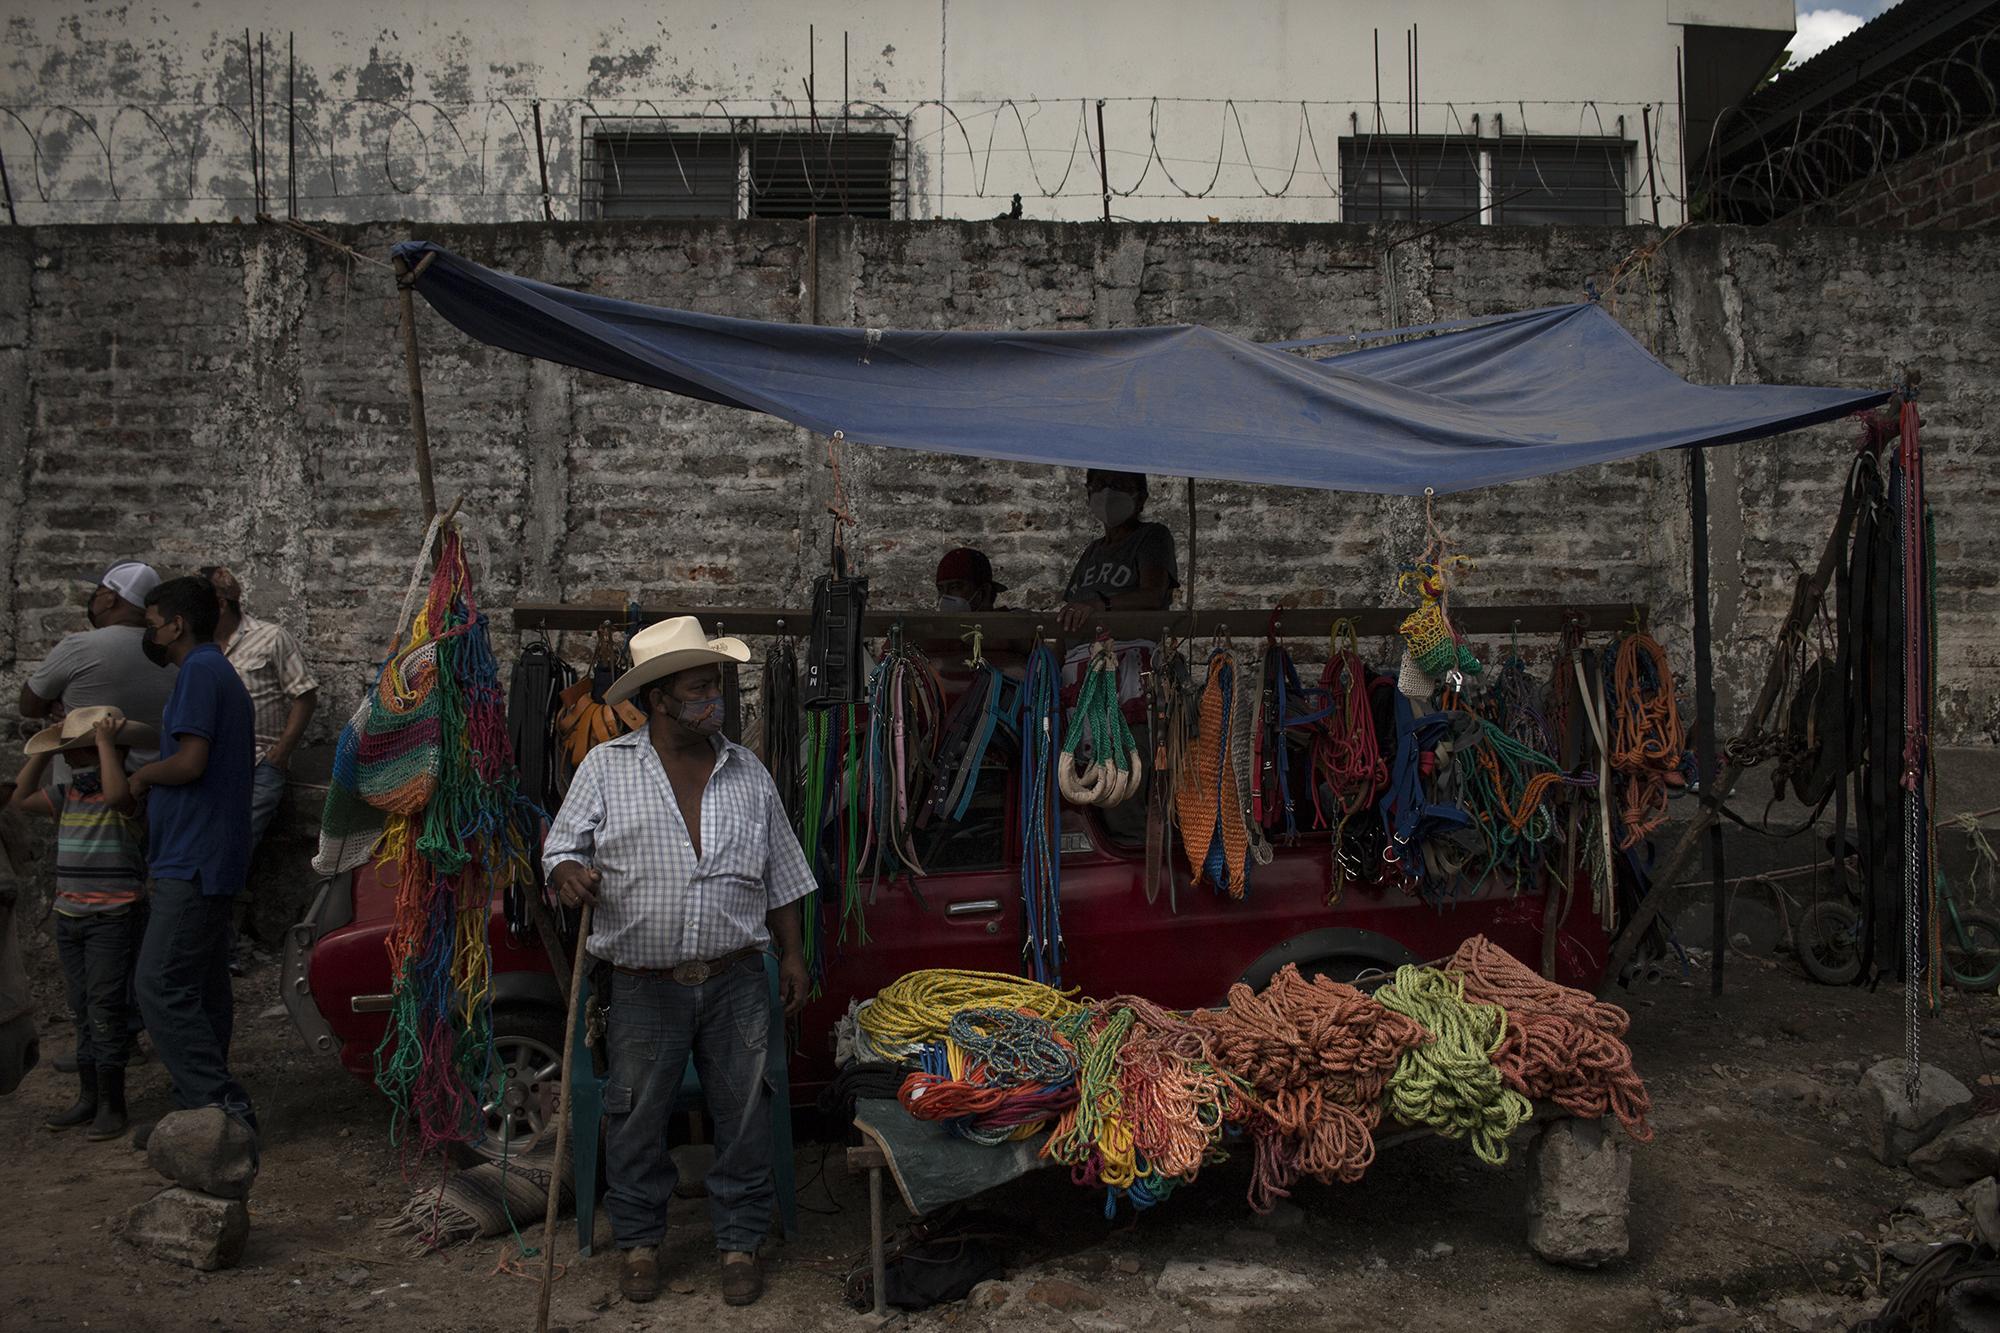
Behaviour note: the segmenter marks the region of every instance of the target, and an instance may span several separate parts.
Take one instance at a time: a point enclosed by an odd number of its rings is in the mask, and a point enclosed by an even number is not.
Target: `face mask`
[[[718,696],[704,701],[683,701],[679,703],[677,718],[684,727],[703,735],[713,735],[721,730],[724,718],[724,700]]]
[[[1096,520],[1108,527],[1115,527],[1131,519],[1136,511],[1137,505],[1135,497],[1125,492],[1107,488],[1090,492],[1087,499],[1089,511]]]
[[[940,595],[937,604],[938,611],[945,614],[963,614],[971,612],[972,608],[970,601],[964,597],[953,595]]]
[[[152,631],[146,630],[142,637],[141,647],[145,655],[156,667],[164,668],[171,664],[171,657],[166,647],[155,642],[152,636]]]

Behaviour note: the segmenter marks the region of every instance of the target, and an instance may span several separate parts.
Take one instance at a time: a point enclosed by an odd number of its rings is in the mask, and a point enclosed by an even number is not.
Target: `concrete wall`
[[[221,559],[243,572],[253,608],[286,620],[312,644],[338,722],[382,647],[419,533],[391,275],[270,227],[86,227],[0,230],[0,574],[0,687],[8,691],[78,618],[72,581],[130,555],[174,571]],[[520,598],[756,605],[801,600],[826,544],[824,443],[775,420],[674,398],[493,351],[459,336],[418,302],[440,493],[474,515],[491,548],[482,591],[495,608]],[[1253,338],[1277,338],[1498,310],[1565,301],[1649,238],[1648,232],[1505,229],[1442,233],[1399,247],[1385,271],[1381,233],[1353,228],[939,224],[822,226],[818,286],[823,319],[880,326],[1042,328],[1203,321]],[[2000,245],[1983,234],[1687,230],[1611,298],[1628,328],[1695,380],[1885,385],[1905,363],[1925,369],[1932,493],[1939,509],[1941,736],[1956,743],[2000,740],[1993,569],[1983,527],[1997,484],[1982,451],[1994,407]],[[1665,638],[1684,653],[1688,587],[1684,461],[1667,455],[1443,501],[1439,517],[1479,567],[1464,596],[1492,601],[1644,600],[1658,608]],[[923,605],[936,553],[964,541],[985,546],[1022,607],[1050,605],[1087,528],[1077,476],[1064,470],[852,449],[844,466],[878,602]],[[808,301],[802,226],[446,227],[425,233],[480,262],[615,296],[779,320],[803,319]],[[1200,489],[1202,602],[1383,604],[1422,527],[1416,501],[1214,485]],[[1796,562],[1812,560],[1830,522],[1855,428],[1845,422],[1710,455],[1721,689],[1727,707],[1752,692]],[[339,233],[372,255],[400,233],[378,226]],[[1159,487],[1157,516],[1186,527],[1178,483]]]
[[[327,693],[314,739],[329,740],[383,651],[420,532],[392,278],[273,227],[135,226],[0,230],[0,698],[80,619],[74,583],[129,555],[176,573],[219,560],[242,572],[252,609],[287,623],[307,644]],[[521,599],[801,605],[827,545],[825,443],[775,420],[695,403],[492,351],[461,336],[418,303],[440,495],[461,498],[486,539],[479,593],[496,612]],[[2000,632],[1988,520],[2000,493],[1989,454],[2000,358],[1991,335],[2000,298],[2000,237],[1987,233],[1685,230],[1608,299],[1631,331],[1695,381],[1886,385],[1905,364],[1925,370],[1929,477],[1938,512],[1941,736],[1947,811],[1994,805],[1992,747],[2000,738]],[[937,223],[822,226],[817,290],[823,320],[883,327],[1048,328],[1196,321],[1267,340],[1563,302],[1658,234],[1643,230],[1492,229],[1442,232],[1384,253],[1388,233],[1341,226],[1083,226]],[[1489,602],[1645,601],[1683,668],[1689,633],[1686,467],[1682,456],[1656,457],[1444,500],[1438,519],[1477,566],[1462,597]],[[855,448],[844,459],[862,561],[881,605],[927,606],[936,555],[968,541],[990,551],[1017,607],[1049,606],[1089,529],[1075,472]],[[805,319],[811,294],[800,225],[519,226],[426,229],[425,234],[483,263],[615,296],[778,320]],[[1796,564],[1812,562],[1830,525],[1856,427],[1841,423],[1709,455],[1719,680],[1725,710],[1740,708],[1760,679]],[[1422,543],[1419,502],[1207,483],[1199,490],[1201,604],[1394,604],[1394,567]],[[317,794],[301,789],[265,867],[257,929],[268,940],[303,907]],[[1186,545],[1184,493],[1162,480],[1154,507]],[[338,228],[339,238],[377,256],[404,228]],[[1524,655],[1542,668],[1548,645],[1529,640]]]
[[[1228,7],[1183,0],[880,1],[862,7],[825,0],[737,0],[648,11],[608,0],[549,5],[353,0],[335,7],[247,0],[148,0],[63,4],[12,5],[0,71],[0,141],[21,223],[248,220],[257,209],[252,139],[263,157],[265,192],[282,212],[294,170],[302,216],[350,221],[394,217],[478,223],[543,217],[533,116],[539,100],[555,217],[579,216],[579,134],[584,117],[776,117],[822,129],[842,111],[909,118],[911,217],[992,217],[1020,192],[1031,217],[1081,220],[1100,213],[1094,99],[1101,99],[1115,212],[1134,219],[1336,221],[1338,138],[1363,128],[1403,134],[1412,122],[1405,40],[1418,32],[1417,126],[1426,133],[1617,135],[1631,144],[1630,219],[1652,219],[1641,108],[1650,108],[1661,222],[1678,222],[1684,181],[1676,72],[1687,31],[1741,35],[1762,54],[1749,64],[1688,60],[1688,104],[1730,105],[1747,91],[1793,23],[1787,0],[1558,0],[1468,8],[1461,0],[1292,1]],[[1734,87],[1706,86],[1717,67]]]

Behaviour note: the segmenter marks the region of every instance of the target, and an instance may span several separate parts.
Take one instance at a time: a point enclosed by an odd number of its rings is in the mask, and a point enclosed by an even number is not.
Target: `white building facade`
[[[1711,127],[1766,74],[1794,29],[1791,0],[1268,0],[1229,6],[1180,0],[872,0],[744,0],[640,6],[596,0],[542,6],[466,0],[353,0],[317,5],[231,0],[135,0],[117,4],[13,0],[0,72],[0,170],[14,223],[247,220],[257,213],[348,221],[400,218],[433,222],[701,217],[987,218],[1010,213],[1061,220],[1400,221],[1433,224],[1680,222]]]

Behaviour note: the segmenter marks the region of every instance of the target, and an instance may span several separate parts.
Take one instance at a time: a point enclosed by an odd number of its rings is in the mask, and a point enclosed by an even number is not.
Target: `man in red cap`
[[[1005,585],[996,584],[989,559],[984,553],[974,548],[960,547],[947,552],[940,560],[935,573],[939,611],[946,614],[962,614],[995,610],[997,597],[1006,590]]]

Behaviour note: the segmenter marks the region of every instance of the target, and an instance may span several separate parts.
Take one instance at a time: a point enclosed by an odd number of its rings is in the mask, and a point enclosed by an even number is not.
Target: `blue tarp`
[[[1430,328],[1423,336],[1361,347],[1368,335],[1263,345],[1194,325],[1105,330],[950,332],[820,327],[746,320],[605,298],[487,269],[426,241],[394,248],[412,267],[431,255],[414,287],[450,323],[489,345],[705,400],[767,413],[817,432],[869,444],[1018,461],[1373,493],[1448,493],[1635,457],[1658,449],[1748,441],[1833,419],[1886,400],[1886,391],[1803,387],[1690,385],[1657,361],[1596,304],[1568,305]],[[1336,351],[1359,348],[1316,360],[1298,350]]]

